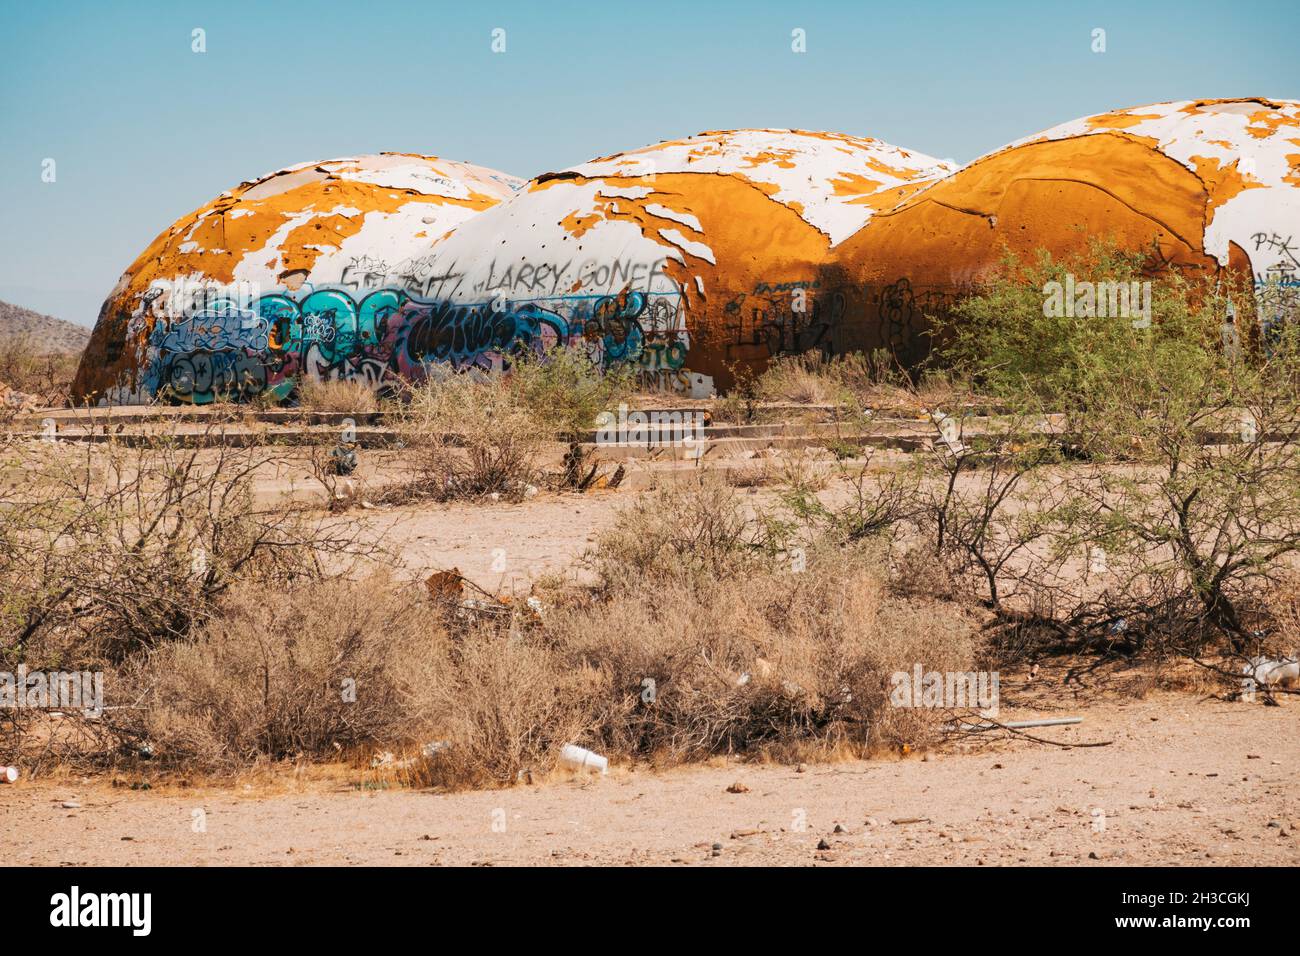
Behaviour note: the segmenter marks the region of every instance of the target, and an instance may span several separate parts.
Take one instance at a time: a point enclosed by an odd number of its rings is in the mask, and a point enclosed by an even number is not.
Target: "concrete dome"
[[[161,394],[196,402],[272,389],[287,393],[296,374],[382,378],[388,357],[378,352],[385,319],[399,303],[403,280],[391,267],[511,194],[522,181],[489,169],[427,156],[386,153],[296,165],[239,185],[168,227],[129,267],[105,301],[72,390],[76,399],[106,402],[146,401]]]
[[[618,154],[537,177],[508,200],[438,240],[401,270],[414,278],[393,345],[393,361],[403,375],[418,378],[426,361],[484,367],[501,366],[511,345],[582,345],[600,362],[635,362],[646,379],[685,392],[707,390],[707,375],[726,383],[732,363],[760,367],[774,354],[818,348],[856,348],[844,309],[846,291],[835,269],[836,245],[862,228],[880,208],[891,208],[927,183],[952,171],[952,165],[872,139],[827,133],[756,129],[702,134]]]
[[[1252,274],[1262,295],[1295,295],[1300,252],[1300,102],[1263,99],[1176,101],[1115,111],[1066,123],[996,150],[875,217],[840,247],[842,262],[862,290],[866,318],[879,341],[910,361],[924,352],[925,315],[942,311],[1009,250],[1022,255],[1043,247],[1058,256],[1083,249],[1093,237],[1110,236],[1126,249],[1150,251],[1154,265],[1196,271],[1236,270]]]

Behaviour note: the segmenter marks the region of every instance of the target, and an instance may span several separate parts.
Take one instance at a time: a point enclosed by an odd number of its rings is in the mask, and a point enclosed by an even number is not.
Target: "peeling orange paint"
[[[1263,183],[1256,180],[1250,181],[1242,177],[1237,161],[1223,167],[1217,158],[1209,158],[1193,155],[1191,159],[1198,175],[1206,185],[1208,193],[1207,204],[1211,206],[1223,205],[1246,189],[1265,188]]]
[[[1250,124],[1246,130],[1254,137],[1262,139],[1270,137],[1283,125],[1293,122],[1283,113],[1274,109],[1265,109],[1253,113],[1250,117]]]
[[[581,214],[574,212],[564,218],[561,223],[562,227],[574,237],[579,238],[597,224],[607,218],[605,214],[610,207],[606,205],[603,209],[591,214]]]
[[[1290,166],[1290,172],[1283,177],[1283,181],[1293,185],[1300,186],[1300,153],[1296,154],[1288,154],[1286,158]]]
[[[926,351],[927,312],[941,311],[993,269],[1008,250],[1024,257],[1043,247],[1057,256],[1084,251],[1093,238],[1107,235],[1129,249],[1151,249],[1173,264],[1201,269],[1217,269],[1217,263],[1200,249],[1208,193],[1197,175],[1124,134],[1037,140],[992,155],[914,194],[895,209],[882,211],[840,248],[841,263],[862,288],[863,307],[868,318],[853,345],[866,349],[880,347],[894,349],[903,361],[915,361]]]
[[[859,196],[866,195],[876,192],[883,185],[880,181],[872,180],[860,175],[851,173],[844,173],[838,178],[831,180],[835,195]]]
[[[1156,114],[1137,114],[1125,112],[1113,112],[1089,118],[1086,122],[1091,129],[1105,129],[1124,130],[1137,125],[1146,120],[1161,118]]]
[[[1300,129],[1300,104],[1246,99],[1199,101],[1117,111],[1068,123],[985,156],[944,180],[926,185],[893,209],[882,210],[839,250],[848,271],[863,285],[868,316],[874,304],[880,325],[867,324],[862,342],[883,338],[908,361],[925,350],[926,308],[942,310],[992,269],[1008,250],[1022,257],[1043,248],[1056,257],[1083,252],[1094,237],[1109,237],[1128,250],[1150,252],[1153,267],[1214,273],[1224,269],[1245,276],[1264,273],[1276,257],[1252,235],[1288,236],[1287,219],[1300,228],[1295,196],[1281,191],[1272,202],[1244,199],[1287,184],[1300,185],[1300,153],[1284,157],[1290,169],[1279,175],[1275,153],[1251,145],[1284,129]]]
[[[249,263],[274,275],[263,284],[298,290],[324,256],[336,255],[347,240],[361,235],[370,217],[420,214],[432,222],[445,210],[454,210],[456,220],[498,203],[510,188],[491,184],[484,169],[482,183],[470,177],[453,184],[454,172],[477,168],[412,154],[390,153],[369,157],[304,164],[244,182],[174,223],[160,234],[128,268],[105,303],[74,382],[73,395],[81,400],[100,396],[132,376],[157,317],[141,310],[147,291],[157,283],[186,279],[221,284],[235,284]]]
[[[781,151],[769,150],[745,157],[745,162],[754,167],[768,163],[772,163],[781,168],[792,169],[797,167],[792,158],[794,155],[793,151],[787,150]]]

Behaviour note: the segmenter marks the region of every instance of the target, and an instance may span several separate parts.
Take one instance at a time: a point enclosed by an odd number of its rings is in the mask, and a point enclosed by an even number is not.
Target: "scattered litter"
[[[457,616],[462,618],[479,619],[489,618],[502,619],[509,618],[511,613],[509,606],[502,601],[495,599],[488,600],[471,598],[460,603]]]
[[[958,729],[973,732],[995,729],[1022,729],[1079,724],[1083,721],[1083,717],[1068,717],[1064,718],[1050,718],[1000,723],[991,721],[978,724],[948,724],[947,728]]]
[[[512,610],[507,600],[499,598],[465,578],[457,567],[448,570],[436,571],[425,580],[426,589],[432,599],[453,606],[455,617],[463,623],[469,623],[486,619],[508,620],[512,615]],[[465,598],[466,585],[480,593],[483,597]],[[530,603],[529,607],[536,613],[537,609]]]
[[[335,474],[339,476],[346,476],[352,474],[357,466],[357,456],[354,444],[340,443],[330,452],[331,466]]]
[[[750,792],[750,788],[741,782],[738,781],[734,782],[726,788],[726,793],[737,794],[741,794]]]
[[[1254,680],[1257,684],[1265,687],[1293,685],[1300,682],[1300,657],[1295,652],[1289,657],[1279,658],[1257,657],[1249,658],[1242,670],[1243,676]]]
[[[17,766],[0,766],[0,784],[11,784],[16,782],[19,777],[19,772]]]
[[[370,763],[370,768],[404,769],[415,765],[424,760],[431,760],[451,746],[448,741],[434,741],[423,745],[418,756],[398,760],[391,751],[382,751],[375,754]]]
[[[1046,718],[1033,720],[1004,722],[986,718],[978,722],[967,722],[960,720],[946,724],[941,728],[946,732],[981,733],[993,730],[1005,730],[1025,740],[1066,748],[1086,748],[1108,746],[1112,744],[1114,740],[1096,741],[1061,741],[1048,739],[1025,733],[1026,728],[1048,727],[1079,724],[1083,722],[1083,717],[1066,717],[1064,718]]]
[[[936,409],[930,417],[937,428],[942,442],[954,456],[961,456],[968,448],[960,441],[960,423],[955,419]]]
[[[566,744],[561,748],[559,760],[562,765],[570,769],[595,773],[606,774],[608,769],[608,759],[591,751],[573,744]]]

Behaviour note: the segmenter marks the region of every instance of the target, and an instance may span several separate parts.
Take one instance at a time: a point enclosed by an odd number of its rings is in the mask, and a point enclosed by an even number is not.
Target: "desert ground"
[[[67,768],[0,788],[0,819],[9,863],[48,866],[141,865],[1017,865],[1293,865],[1300,861],[1297,767],[1300,762],[1300,701],[1284,697],[1281,707],[1232,699],[1188,663],[1175,671],[1146,663],[1091,668],[1092,659],[1066,659],[1002,676],[1000,722],[1077,715],[1080,724],[1012,733],[950,734],[929,750],[878,753],[872,760],[827,760],[785,764],[718,757],[704,764],[660,768],[616,762],[604,777],[557,772],[510,788],[448,792],[398,786],[360,762],[253,768],[232,779],[134,772],[83,776]],[[524,502],[372,503],[364,498],[384,486],[394,452],[365,451],[356,478],[366,491],[337,520],[358,521],[391,554],[399,576],[420,580],[432,571],[454,567],[492,594],[525,593],[541,576],[583,576],[582,556],[628,504],[696,465],[629,459],[625,483],[584,493],[546,491]],[[255,496],[321,505],[329,499],[304,459],[291,456],[256,472]],[[813,467],[818,460],[762,437],[727,449],[718,465],[749,472]],[[775,500],[773,483],[736,483],[757,509]],[[833,500],[848,493],[833,480],[823,496]],[[875,461],[886,465],[902,453],[882,450]]]
[[[0,818],[10,863],[38,865],[438,865],[843,865],[866,864],[1293,865],[1300,862],[1300,707],[1223,700],[1195,683],[1163,681],[1147,667],[1070,674],[1071,661],[1003,677],[1000,721],[1081,715],[1081,724],[1025,732],[1064,746],[999,733],[949,741],[925,753],[883,754],[872,760],[784,765],[725,759],[694,767],[613,766],[606,777],[564,774],[508,789],[450,793],[384,787],[370,771],[340,765],[260,772],[213,786],[169,778],[140,790],[140,778],[56,776],[0,788]],[[453,566],[493,590],[525,589],[528,578],[567,571],[634,493],[601,492],[589,495],[550,495],[522,504],[451,504],[367,511],[377,535],[402,556],[406,574]],[[497,548],[509,555],[505,571],[492,570]]]
[[[880,865],[1294,865],[1300,862],[1300,803],[1296,796],[1300,707],[1203,700],[1190,693],[1153,692],[1139,699],[1120,677],[1111,688],[1067,692],[1054,672],[1040,676],[1036,690],[1012,678],[1000,719],[1066,714],[1084,716],[1083,724],[1034,732],[1062,742],[1112,741],[1109,746],[1065,748],[1022,740],[989,742],[959,753],[955,745],[905,757],[794,766],[716,761],[709,766],[666,770],[614,766],[606,777],[567,776],[509,789],[453,793],[364,789],[353,770],[263,778],[218,788],[169,785],[141,792],[101,779],[23,782],[0,790],[0,819],[9,863],[39,865]]]

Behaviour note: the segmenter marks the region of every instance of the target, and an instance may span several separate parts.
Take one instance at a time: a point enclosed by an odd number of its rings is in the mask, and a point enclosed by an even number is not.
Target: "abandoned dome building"
[[[1104,235],[1128,250],[1148,252],[1156,268],[1227,271],[1253,280],[1263,311],[1295,298],[1300,278],[1300,102],[1264,98],[1172,102],[1112,111],[1063,124],[989,153],[963,167],[874,139],[831,133],[758,129],[703,133],[597,159],[524,182],[489,169],[422,156],[386,154],[291,167],[234,188],[168,228],[130,266],[104,304],[74,386],[75,400],[107,404],[159,400],[202,402],[267,392],[287,398],[299,376],[359,379],[378,389],[425,376],[431,364],[500,370],[519,351],[580,346],[599,364],[632,362],[647,385],[700,397],[730,385],[735,369],[761,370],[773,356],[817,350],[832,354],[886,348],[910,363],[925,353],[927,317],[947,308],[1008,253],[1068,255]]]

